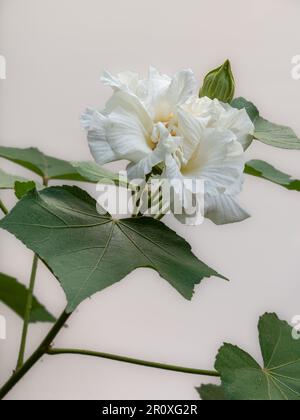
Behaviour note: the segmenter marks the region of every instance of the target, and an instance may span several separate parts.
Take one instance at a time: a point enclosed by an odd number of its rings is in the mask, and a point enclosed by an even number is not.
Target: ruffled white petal
[[[224,109],[220,101],[216,100],[211,100],[210,98],[206,97],[199,98],[198,96],[192,96],[184,105],[185,110],[190,113],[199,119],[204,123],[206,127],[217,127],[216,122],[217,123]]]
[[[184,224],[191,225],[199,225],[203,223],[204,217],[204,189],[202,183],[198,183],[196,178],[184,178],[175,160],[169,155],[166,160],[165,170],[163,175],[168,179],[171,193],[170,207],[177,220]]]
[[[154,67],[150,67],[148,78],[140,80],[138,74],[130,72],[121,73],[115,76],[105,70],[101,79],[103,83],[112,87],[116,92],[121,91],[136,97],[142,104],[155,122],[163,121],[167,121],[171,114],[176,112],[176,107],[186,102],[190,96],[194,94],[196,87],[196,78],[191,70],[184,70],[179,72],[172,78],[157,71]]]
[[[238,193],[242,189],[243,173],[245,162],[243,148],[237,140],[235,135],[230,130],[205,129],[202,133],[201,141],[188,163],[182,170],[185,176],[195,176],[205,180],[207,191],[219,192]]]
[[[118,155],[114,152],[109,143],[106,135],[107,117],[103,115],[99,112],[90,108],[89,108],[81,115],[81,123],[84,129],[86,129],[88,133],[88,143],[92,154],[96,162],[101,165],[118,160]]]
[[[197,133],[201,136],[201,140],[185,168],[180,170],[174,159],[167,161],[165,175],[174,183],[175,179],[182,181],[184,176],[186,180],[200,179],[204,181],[205,205],[205,217],[209,218],[218,224],[234,222],[243,220],[250,216],[240,208],[234,200],[234,196],[240,192],[243,182],[244,155],[242,145],[236,140],[236,136],[231,131],[227,130],[206,129]],[[200,194],[198,198],[192,183],[192,188],[188,188],[185,183],[184,192],[189,195],[182,194],[182,212],[174,211],[176,218],[183,223],[191,225],[203,223],[203,198]],[[194,195],[194,212],[191,212],[191,201],[190,196],[191,190]],[[181,193],[182,184],[178,183],[177,196],[177,204]]]
[[[232,196],[225,194],[214,195],[206,194],[205,197],[205,217],[209,219],[218,225],[222,225],[232,223],[240,222],[250,217],[249,214],[240,207]]]
[[[139,96],[143,103],[143,104],[153,120],[156,122],[163,121],[167,120],[171,111],[170,105],[166,99],[166,94],[170,85],[171,81],[170,77],[157,71],[154,67],[150,67],[148,79],[141,82],[140,91],[144,93],[139,95]]]
[[[160,73],[154,68],[150,68],[149,79],[146,85],[147,97],[144,102],[146,108],[152,117],[156,122],[161,121],[168,121],[172,115],[176,114],[177,108],[180,105],[186,102],[191,95],[194,94],[196,87],[196,80],[192,70],[184,70],[179,72],[172,78],[166,75]]]
[[[201,140],[202,132],[203,132],[203,128],[200,121],[195,118],[192,114],[187,112],[183,108],[179,109],[177,114],[178,118],[178,126],[180,134],[183,138],[183,156],[186,163],[189,161],[196,150]]]
[[[170,103],[174,105],[179,105],[183,104],[194,94],[196,89],[197,83],[196,79],[192,70],[186,69],[188,70],[183,70],[177,73],[173,78],[167,92],[167,98]]]
[[[232,131],[237,137],[237,139],[241,144],[245,150],[252,144],[253,138],[255,128],[247,113],[245,109],[239,110],[234,108],[227,104],[223,104],[225,112],[222,113],[219,120],[219,126]]]
[[[212,128],[227,129],[231,131],[236,135],[237,139],[242,145],[245,151],[247,149],[253,140],[254,126],[247,113],[244,109],[240,110],[234,108],[227,104],[222,103],[216,99],[212,100],[206,97],[203,98],[191,97],[185,105],[187,112],[202,120],[203,123],[205,123],[207,128]]]
[[[127,171],[129,179],[142,179],[151,172],[154,167],[159,164],[166,161],[167,156],[171,156],[178,148],[182,140],[180,137],[176,137],[170,136],[168,131],[163,124],[159,124],[155,127],[158,132],[159,140],[156,148],[143,159],[136,163],[132,164],[128,166]]]
[[[104,71],[101,78],[102,83],[113,88],[116,91],[121,90],[125,91],[129,93],[136,94],[136,92],[138,88],[139,79],[139,75],[137,73],[131,72],[130,71],[121,73],[116,76],[112,75],[109,71]]]
[[[151,133],[153,129],[153,122],[151,118],[138,98],[128,93],[128,92],[119,91],[114,94],[106,104],[105,113],[108,115],[117,109],[121,108],[125,111],[129,113],[133,113],[141,122],[147,131]]]
[[[150,134],[139,118],[135,113],[131,113],[121,108],[117,108],[112,112],[111,112],[107,118],[108,120],[106,128],[106,134],[112,149],[120,159],[125,159],[134,162],[138,162],[146,157],[152,150],[149,144],[149,138]]]

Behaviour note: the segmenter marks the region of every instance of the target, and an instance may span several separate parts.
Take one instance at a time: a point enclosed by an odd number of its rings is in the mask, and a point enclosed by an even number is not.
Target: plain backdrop
[[[21,147],[36,146],[48,154],[69,160],[91,160],[85,135],[80,127],[79,116],[86,106],[102,107],[110,94],[110,89],[101,85],[99,78],[104,69],[116,72],[129,69],[145,75],[150,64],[164,72],[173,73],[188,66],[195,71],[200,83],[205,73],[229,58],[232,62],[237,84],[237,93],[255,102],[264,118],[292,126],[300,134],[300,82],[291,77],[292,57],[300,53],[299,15],[300,5],[298,0],[228,0],[224,1],[198,0],[176,1],[162,0],[0,0],[0,53],[7,58],[7,81],[0,80],[0,145]],[[208,369],[213,368],[216,352],[224,341],[239,345],[261,361],[257,335],[257,320],[265,311],[277,312],[280,317],[290,322],[293,316],[299,314],[300,268],[299,260],[300,238],[299,226],[300,210],[300,195],[259,179],[247,177],[240,201],[253,217],[240,224],[218,227],[207,220],[203,226],[192,228],[181,226],[172,219],[167,222],[190,242],[197,256],[231,279],[230,284],[214,277],[198,286],[193,302],[186,301],[154,272],[144,269],[137,270],[121,282],[81,304],[55,342],[56,346],[87,348],[157,361]],[[43,357],[9,395],[8,399],[198,399],[195,387],[208,382],[217,382],[209,378],[166,372],[114,362],[77,356]],[[0,236],[0,270],[28,284],[33,254],[8,233],[1,231]],[[0,342],[0,383],[4,381],[14,369],[22,324],[17,316],[0,303],[0,312],[7,318],[8,340]],[[295,177],[300,177],[300,152],[275,149],[256,143],[248,153],[249,157],[264,159]],[[44,266],[39,265],[36,295],[57,316],[66,304],[63,291]],[[50,325],[33,325],[30,329],[28,353],[34,349]],[[25,170],[1,160],[0,167],[14,173],[28,175]],[[11,192],[1,192],[2,198],[10,208],[15,201]],[[94,187],[88,186],[90,193],[95,194]]]

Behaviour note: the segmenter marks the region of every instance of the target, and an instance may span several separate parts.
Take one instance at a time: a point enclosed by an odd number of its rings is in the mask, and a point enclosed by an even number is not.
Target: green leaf
[[[235,99],[234,99],[231,104],[231,106],[239,110],[244,109],[246,110],[252,122],[254,122],[259,115],[259,112],[257,108],[253,103],[246,100],[245,98],[240,97]]]
[[[256,139],[268,145],[275,147],[287,149],[300,150],[300,140],[292,129],[288,127],[275,124],[268,121],[258,116],[255,121],[255,131],[254,135]]]
[[[76,162],[72,163],[73,166],[82,177],[92,182],[96,183],[101,182],[101,183],[110,184],[112,183],[119,186],[128,187],[128,182],[120,177],[116,174],[106,169],[94,162],[90,161],[86,162]]]
[[[291,128],[284,126],[275,124],[266,120],[259,115],[259,112],[255,105],[243,98],[237,98],[230,104],[234,107],[240,109],[245,108],[255,127],[254,138],[268,145],[279,148],[296,150],[300,150],[300,139]]]
[[[217,276],[224,278],[194,256],[188,243],[159,221],[145,217],[119,220],[115,220],[108,214],[98,214],[95,201],[88,194],[76,187],[52,187],[39,192],[35,191],[31,192],[19,202],[7,217],[1,220],[0,226],[13,234],[45,261],[62,284],[68,300],[68,312],[72,311],[85,299],[95,293],[119,281],[136,268],[145,267],[153,268],[187,299],[191,299],[195,287],[204,277]]]
[[[35,173],[48,180],[55,179],[82,181],[86,180],[79,174],[69,162],[51,157],[44,154],[36,148],[20,149],[0,146],[0,157],[4,158],[30,170]]]
[[[278,170],[269,164],[263,161],[259,160],[252,160],[247,163],[245,167],[245,173],[251,175],[262,178],[266,180],[270,181],[286,188],[289,190],[300,191],[300,180],[293,179],[292,177]]]
[[[207,384],[209,385],[202,385],[201,387],[197,388],[196,389],[199,394],[200,398],[205,401],[222,401],[226,400],[224,390],[222,386],[213,385]]]
[[[0,272],[0,301],[7,305],[11,309],[23,319],[24,317],[28,293],[28,289],[23,285],[19,283],[16,279],[6,275]],[[42,322],[48,322],[52,323],[55,322],[55,318],[47,311],[43,305],[39,303],[37,299],[34,296],[33,300],[31,316],[30,321],[31,323]]]
[[[13,189],[16,181],[18,181],[22,182],[27,181],[26,179],[21,177],[9,174],[0,169],[0,189]]]
[[[248,354],[243,351],[239,348],[226,343],[220,350],[217,358],[215,367],[220,374],[226,397],[229,400],[300,400],[300,340],[295,340],[292,335],[293,329],[285,322],[278,319],[277,315],[273,314],[266,314],[260,319],[259,326],[259,331],[260,343],[264,364],[263,368]]]
[[[22,182],[17,181],[16,180],[14,190],[15,188],[15,194],[18,199],[20,199],[24,197],[28,192],[35,189],[36,187],[36,183],[32,181]]]

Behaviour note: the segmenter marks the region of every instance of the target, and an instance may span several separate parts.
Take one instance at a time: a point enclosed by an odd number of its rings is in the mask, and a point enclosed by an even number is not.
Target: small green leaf
[[[100,182],[106,184],[110,184],[112,183],[118,186],[128,187],[128,182],[120,177],[116,174],[106,169],[94,162],[90,161],[86,162],[76,162],[72,163],[73,166],[82,177],[92,182],[96,183]]]
[[[69,162],[51,157],[44,154],[36,148],[20,149],[0,146],[0,157],[1,157],[20,165],[28,169],[46,179],[56,179],[80,181],[86,181],[74,168]]]
[[[199,394],[200,398],[205,401],[222,401],[226,400],[223,387],[221,386],[213,385],[207,384],[209,385],[202,385],[201,387],[197,388],[196,389]]]
[[[0,301],[6,305],[22,318],[24,318],[25,311],[27,298],[28,294],[28,289],[23,285],[19,283],[16,279],[6,275],[0,272]],[[48,322],[52,323],[55,322],[55,318],[47,311],[43,305],[39,303],[37,299],[34,296],[33,300],[32,309],[30,320],[31,323],[42,322]]]
[[[121,280],[132,271],[143,266],[154,269],[188,300],[192,298],[195,285],[199,284],[203,278],[213,276],[223,277],[194,256],[188,243],[163,224],[150,218],[145,217],[120,220],[115,220],[108,214],[98,214],[95,201],[88,194],[76,187],[52,187],[39,192],[33,191],[26,195],[6,217],[0,221],[0,226],[13,234],[40,257],[56,275],[65,291],[68,302],[68,311],[71,312],[86,298]]]
[[[35,189],[36,187],[35,181],[34,183],[33,181],[21,182],[17,181],[16,180],[14,190],[15,188],[15,194],[18,199],[20,199],[24,196],[30,191]]]
[[[231,106],[239,110],[244,109],[246,110],[252,122],[254,122],[259,115],[259,112],[256,106],[252,103],[241,97],[234,99],[231,104]]]
[[[248,354],[237,347],[227,344],[222,347],[218,354],[215,367],[221,375],[222,383],[225,393],[226,399],[231,400],[300,400],[300,340],[294,340],[292,333],[293,329],[285,322],[278,319],[277,315],[273,314],[266,314],[260,319],[259,326],[259,332],[260,344],[264,362],[263,368]]]
[[[253,122],[255,127],[254,138],[268,145],[279,148],[296,150],[300,150],[300,139],[291,128],[284,126],[275,124],[266,120],[259,115],[259,112],[255,105],[243,98],[237,98],[230,104],[234,107],[240,109],[245,108],[249,116]]]
[[[266,180],[270,181],[286,188],[289,190],[300,191],[300,180],[293,179],[292,177],[278,170],[269,164],[263,161],[259,160],[252,160],[247,163],[245,167],[245,173],[251,175],[262,178]]]
[[[288,127],[275,124],[268,121],[258,116],[255,121],[255,138],[268,145],[279,148],[287,149],[300,150],[300,140],[292,129]]]
[[[224,64],[217,68],[209,72],[206,76],[202,87],[199,96],[202,97],[208,97],[212,99],[217,99],[221,101],[226,103],[230,103],[233,99],[235,90],[235,83],[234,78],[231,67],[230,61],[226,60]]]
[[[22,182],[27,181],[26,179],[21,177],[9,174],[0,169],[0,189],[13,189],[16,181],[18,181]]]

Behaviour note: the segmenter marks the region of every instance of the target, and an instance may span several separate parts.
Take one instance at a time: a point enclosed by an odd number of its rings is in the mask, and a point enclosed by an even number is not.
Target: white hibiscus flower
[[[149,77],[141,80],[137,74],[128,72],[114,77],[106,71],[101,80],[113,88],[114,93],[103,111],[88,109],[82,116],[83,127],[88,131],[89,145],[94,158],[100,165],[122,159],[129,160],[128,175],[130,179],[143,178],[152,172],[153,168],[159,165],[164,169],[162,177],[168,178],[172,185],[187,178],[192,180],[201,179],[205,181],[205,216],[218,224],[222,224],[240,221],[248,217],[247,213],[236,203],[235,199],[242,189],[244,164],[244,150],[250,145],[254,127],[245,110],[237,110],[226,104],[206,98],[199,99],[195,94],[197,85],[193,72],[189,70],[180,71],[173,77],[161,74],[151,67]],[[202,219],[198,213],[190,214],[190,209],[186,208],[188,200],[180,198],[183,208],[182,215],[175,215],[185,224],[199,224]],[[191,193],[197,195],[191,186]]]

